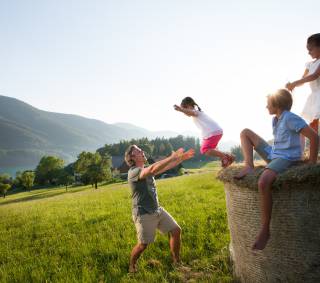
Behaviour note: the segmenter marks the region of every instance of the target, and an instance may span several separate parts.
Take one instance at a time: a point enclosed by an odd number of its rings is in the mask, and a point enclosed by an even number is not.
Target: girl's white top
[[[311,89],[311,93],[308,97],[303,110],[301,116],[310,122],[311,122],[315,119],[319,119],[320,117],[320,76],[319,78],[310,82],[309,83]],[[320,59],[310,62],[306,63],[306,68],[308,71],[308,75],[310,75],[314,73],[320,65]]]
[[[201,134],[203,139],[206,139],[212,136],[218,135],[223,133],[223,131],[221,127],[218,124],[202,111],[194,110],[197,116],[192,116],[194,122],[197,127],[201,130]]]

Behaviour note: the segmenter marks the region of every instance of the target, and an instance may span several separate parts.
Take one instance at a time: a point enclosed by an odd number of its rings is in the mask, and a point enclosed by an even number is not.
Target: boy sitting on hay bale
[[[272,123],[274,139],[273,146],[271,146],[264,140],[252,131],[248,129],[244,129],[241,133],[241,145],[244,157],[245,167],[233,178],[240,179],[253,172],[254,165],[253,160],[253,149],[268,163],[258,181],[258,186],[260,195],[261,215],[261,228],[252,247],[253,249],[260,250],[264,249],[270,236],[270,232],[269,227],[271,218],[272,206],[272,195],[271,190],[272,184],[275,180],[278,174],[283,172],[288,168],[301,160],[302,153],[301,150],[300,134],[306,137],[310,140],[310,146],[309,163],[315,164],[317,160],[319,139],[315,131],[301,118],[290,111],[292,104],[292,98],[291,93],[284,89],[280,89],[275,93],[267,97],[267,108],[271,116],[274,115]]]

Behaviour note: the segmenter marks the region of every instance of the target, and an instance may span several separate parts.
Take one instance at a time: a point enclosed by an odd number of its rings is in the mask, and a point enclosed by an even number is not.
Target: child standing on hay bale
[[[286,83],[286,88],[293,92],[295,87],[300,86],[307,82],[309,82],[311,90],[311,94],[309,95],[303,110],[302,113],[302,117],[309,121],[312,128],[318,133],[320,113],[320,33],[312,35],[308,38],[307,43],[307,48],[310,55],[315,60],[306,64],[306,68],[302,77],[302,78],[291,83]]]
[[[174,105],[175,110],[183,113],[188,116],[193,118],[193,120],[196,125],[201,131],[203,140],[200,150],[201,154],[204,154],[211,157],[216,157],[220,158],[222,167],[226,168],[233,163],[234,159],[233,155],[221,152],[222,151],[217,150],[217,146],[223,134],[223,131],[221,127],[207,115],[203,112],[196,102],[190,97],[185,97],[181,102],[180,106]],[[194,109],[196,105],[197,109]]]
[[[269,227],[271,218],[272,206],[272,195],[271,190],[272,184],[275,180],[278,174],[283,172],[292,165],[301,159],[301,149],[300,134],[306,137],[310,140],[310,150],[309,163],[315,164],[317,160],[318,149],[319,141],[316,132],[301,118],[290,111],[292,104],[292,98],[291,93],[284,89],[280,89],[275,93],[267,97],[267,108],[270,114],[274,116],[272,123],[274,139],[273,146],[271,146],[264,140],[252,131],[248,129],[244,129],[241,133],[241,145],[244,157],[245,166],[241,172],[233,178],[240,179],[253,172],[254,165],[253,160],[253,149],[268,163],[258,181],[258,186],[260,195],[261,215],[261,228],[251,249],[260,250],[264,249],[270,236],[270,232]]]

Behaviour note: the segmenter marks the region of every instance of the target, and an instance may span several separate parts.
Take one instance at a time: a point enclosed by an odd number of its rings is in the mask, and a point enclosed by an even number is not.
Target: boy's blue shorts
[[[279,158],[271,159],[273,160],[268,159],[268,156],[271,151],[272,148],[265,140],[261,139],[257,147],[255,147],[255,150],[267,163],[266,169],[269,169],[279,174],[280,173],[284,172],[286,170],[291,166],[297,163],[297,161],[292,161],[285,159]]]

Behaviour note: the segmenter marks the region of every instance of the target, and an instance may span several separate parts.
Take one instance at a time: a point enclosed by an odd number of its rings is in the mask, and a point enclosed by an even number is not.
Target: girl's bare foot
[[[252,247],[253,250],[263,250],[265,248],[270,237],[270,234],[268,230],[261,230],[258,235],[255,241],[255,242]]]
[[[226,168],[226,166],[228,162],[228,160],[226,156],[222,157],[224,158],[221,158],[221,166],[224,168]]]
[[[230,166],[234,161],[235,160],[235,156],[234,156],[231,154],[227,154],[228,161],[229,161],[227,166],[226,167]]]
[[[229,166],[233,163],[235,158],[234,157],[233,155],[225,154],[223,158],[221,160],[221,165],[224,169],[225,168]]]
[[[240,180],[241,179],[245,177],[245,176],[254,172],[254,169],[253,168],[249,166],[245,166],[235,177],[234,175],[234,179]]]

